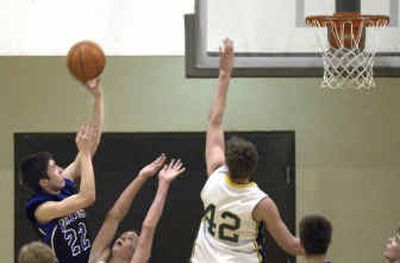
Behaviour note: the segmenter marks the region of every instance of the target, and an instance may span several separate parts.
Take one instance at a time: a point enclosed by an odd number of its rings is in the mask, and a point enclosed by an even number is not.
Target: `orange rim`
[[[332,23],[336,25],[340,25],[350,23],[354,26],[373,27],[383,27],[388,25],[390,20],[389,16],[381,15],[362,15],[356,12],[339,12],[329,16],[325,15],[311,16],[306,17],[306,24],[313,27],[328,27],[332,26]]]

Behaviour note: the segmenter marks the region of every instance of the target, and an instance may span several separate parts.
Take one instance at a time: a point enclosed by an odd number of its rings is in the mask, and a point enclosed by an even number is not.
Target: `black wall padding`
[[[162,218],[158,227],[154,243],[151,262],[167,263],[188,262],[202,212],[202,204],[200,198],[200,192],[206,180],[205,153],[205,132],[189,133],[103,133],[102,141],[94,159],[97,198],[95,205],[87,210],[90,223],[89,225],[92,241],[102,222],[105,215],[121,192],[134,177],[141,168],[155,158],[158,154],[163,152],[167,154],[168,158],[182,158],[188,171],[172,184]],[[260,154],[260,162],[254,178],[258,185],[272,197],[278,206],[282,217],[293,233],[295,229],[295,136],[293,131],[281,132],[240,132],[228,133],[227,138],[231,134],[242,136],[249,139],[255,143]],[[76,134],[68,133],[18,133],[14,135],[15,155],[15,256],[23,244],[38,238],[25,216],[24,205],[30,193],[19,185],[19,163],[30,153],[46,150],[54,154],[55,159],[58,164],[65,166],[74,159],[76,152],[74,140]],[[141,224],[154,197],[156,189],[156,180],[150,180],[143,188],[135,200],[127,217],[122,224],[118,234],[130,229],[140,230]],[[269,262],[295,262],[295,259],[282,252],[268,236],[267,243],[267,258]]]

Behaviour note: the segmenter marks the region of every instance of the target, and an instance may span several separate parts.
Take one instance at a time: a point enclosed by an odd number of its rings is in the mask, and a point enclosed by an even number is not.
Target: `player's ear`
[[[48,186],[49,182],[49,180],[45,178],[41,178],[39,181],[39,186],[44,189],[45,188]]]

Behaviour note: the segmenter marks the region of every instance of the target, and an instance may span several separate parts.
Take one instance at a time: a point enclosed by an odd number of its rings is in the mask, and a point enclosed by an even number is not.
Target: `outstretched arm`
[[[161,154],[157,159],[148,165],[143,168],[132,182],[127,186],[106,216],[105,220],[94,241],[91,251],[89,262],[93,263],[97,261],[109,247],[114,237],[120,223],[124,219],[130,208],[132,203],[136,196],[139,191],[146,181],[156,173],[161,167],[164,163],[166,158],[164,154]]]
[[[103,93],[101,88],[100,79],[93,79],[95,80],[88,81],[85,85],[88,91],[92,94],[94,101],[93,100],[93,105],[92,114],[90,122],[92,125],[97,126],[100,132],[98,134],[96,140],[97,143],[92,147],[91,152],[92,156],[94,155],[100,142],[103,127],[104,121],[104,108]]]
[[[80,129],[76,137],[76,143],[79,150],[79,165],[82,176],[79,192],[61,201],[48,201],[38,207],[35,212],[35,217],[39,223],[45,223],[51,221],[52,219],[65,216],[80,209],[88,207],[95,202],[95,186],[94,175],[90,153],[90,149],[95,142],[96,134],[98,132],[96,128],[89,124],[84,124]]]
[[[304,253],[300,243],[299,239],[292,235],[282,220],[278,209],[276,205],[272,199],[266,197],[257,205],[253,212],[253,217],[256,222],[264,222],[269,232],[280,247],[287,252],[293,255],[299,255]]]
[[[96,134],[95,143],[91,146],[90,153],[92,157],[96,151],[100,141],[103,126],[104,114],[104,105],[102,91],[100,86],[100,82],[99,78],[94,80],[88,81],[85,85],[86,89],[92,94],[94,100],[93,102],[93,106],[91,118],[89,122],[92,125],[96,127],[100,131]],[[63,172],[63,176],[72,180],[76,179],[76,178],[80,177],[79,154],[78,154],[75,159]]]
[[[79,151],[75,158],[75,160],[71,163],[64,169],[62,173],[63,177],[73,180],[74,180],[80,176],[80,154]]]
[[[170,184],[176,177],[185,171],[180,160],[176,161],[172,160],[170,164],[163,167],[159,174],[159,182],[157,192],[152,204],[149,210],[143,223],[137,247],[133,257],[130,263],[143,263],[148,262],[149,258],[150,258],[153,240],[156,227],[162,214],[165,203],[166,198]]]
[[[225,110],[227,93],[231,76],[234,55],[233,42],[228,39],[224,39],[223,45],[220,49],[220,55],[219,76],[211,108],[209,113],[206,140],[206,156],[207,174],[209,175],[217,168],[225,163],[224,150],[224,133],[222,125],[223,115]]]

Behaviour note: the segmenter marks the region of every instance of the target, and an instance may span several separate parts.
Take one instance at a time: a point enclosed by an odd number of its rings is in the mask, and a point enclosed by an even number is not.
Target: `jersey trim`
[[[50,240],[51,244],[51,247],[55,255],[56,255],[56,252],[54,244],[54,236],[58,227],[57,225],[56,225],[53,230],[51,236]]]
[[[264,223],[257,223],[257,236],[255,240],[254,239],[254,243],[257,249],[257,254],[260,261],[261,262],[265,262],[266,258],[266,252],[265,248],[266,242],[264,232],[265,234],[265,227]]]
[[[38,228],[38,230],[44,237],[46,234],[46,232],[40,228]]]
[[[256,241],[253,241],[255,246],[256,252],[259,262],[260,263],[264,262],[263,261],[263,258],[260,252],[260,247],[259,249],[258,245]]]
[[[225,181],[229,186],[233,188],[240,189],[252,187],[256,184],[254,182],[250,182],[245,184],[241,184],[233,182],[227,173],[225,176]]]

